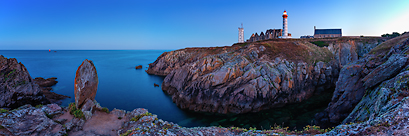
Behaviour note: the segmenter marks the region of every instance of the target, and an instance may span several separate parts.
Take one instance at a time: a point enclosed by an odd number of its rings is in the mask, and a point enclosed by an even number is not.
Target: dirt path
[[[118,135],[117,132],[118,128],[119,130],[122,124],[123,124],[125,120],[123,119],[118,119],[118,116],[117,116],[113,114],[109,114],[105,112],[99,111],[95,111],[91,119],[87,120],[84,125],[82,131],[72,132],[74,133],[69,133],[69,135],[105,135],[114,136]]]

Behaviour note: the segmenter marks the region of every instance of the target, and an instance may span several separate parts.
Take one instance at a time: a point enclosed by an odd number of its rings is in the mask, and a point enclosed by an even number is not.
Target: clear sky
[[[343,35],[356,36],[362,35],[373,36],[378,36],[385,33],[409,31],[409,0],[317,0],[313,1],[307,0],[292,1],[284,0],[249,1],[229,0],[165,0],[161,1],[157,0],[142,1],[136,0],[0,0],[0,50],[19,49],[53,50],[70,49],[176,49],[190,47],[227,46],[237,42],[238,38],[238,28],[243,22],[245,39],[249,38],[252,33],[264,31],[271,28],[282,29],[282,14],[285,9],[288,13],[288,28],[293,37],[299,37],[303,35],[313,35],[313,27],[316,26],[320,29],[329,28],[342,28]]]

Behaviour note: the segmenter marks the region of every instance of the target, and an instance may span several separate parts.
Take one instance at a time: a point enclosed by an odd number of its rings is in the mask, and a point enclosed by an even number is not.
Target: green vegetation
[[[313,41],[315,42],[311,42],[311,43],[316,45],[320,47],[325,47],[329,46],[329,44],[324,42],[325,41]]]
[[[245,43],[238,45],[241,47],[242,47],[246,46],[248,43],[247,42]]]
[[[85,119],[85,117],[82,111],[80,110],[82,109],[77,109],[75,103],[70,103],[68,109],[69,107],[70,114],[74,115],[74,117],[79,118]]]
[[[122,119],[122,117],[118,117],[118,119]]]
[[[130,119],[132,120],[129,121],[137,121],[143,117],[146,116],[152,116],[152,114],[148,112],[146,112],[146,113],[138,115]]]
[[[120,135],[121,136],[127,136],[131,134],[132,132],[132,130],[128,130],[128,131]]]
[[[102,110],[104,112],[109,113],[109,109],[105,107],[103,107]]]
[[[3,113],[10,112],[6,109],[2,109],[4,108],[0,109],[0,113]]]
[[[4,129],[4,126],[0,125],[0,129]]]
[[[40,108],[44,105],[40,104],[38,105],[36,105],[35,108]]]
[[[397,32],[393,32],[392,34],[387,34],[389,33],[381,35],[383,37],[387,37],[392,38],[400,36],[400,35],[402,35]]]
[[[48,113],[44,111],[45,115],[49,118],[52,119],[53,117],[53,116],[48,114]]]

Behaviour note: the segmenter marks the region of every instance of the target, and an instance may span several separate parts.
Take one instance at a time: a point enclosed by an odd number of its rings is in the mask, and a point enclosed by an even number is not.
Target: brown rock
[[[154,82],[154,87],[159,87],[159,85],[155,83]]]
[[[55,80],[57,79],[56,77],[52,77],[47,79],[45,79],[41,77],[37,77],[34,79],[34,83],[38,84],[40,87],[50,87],[58,83],[59,82]]]
[[[17,61],[17,59],[13,58],[8,59],[1,55],[0,56],[0,108],[11,108],[13,109],[26,104],[36,105],[41,104],[48,104],[49,102],[44,96],[41,91],[41,90],[37,84],[33,83],[33,80],[27,70],[25,66]]]
[[[142,69],[142,65],[139,65],[134,68],[136,69]]]
[[[85,59],[82,64],[78,67],[76,74],[74,86],[75,100],[76,106],[77,108],[81,108],[84,103],[87,99],[94,100],[97,91],[98,83],[98,77],[96,69],[92,61]]]

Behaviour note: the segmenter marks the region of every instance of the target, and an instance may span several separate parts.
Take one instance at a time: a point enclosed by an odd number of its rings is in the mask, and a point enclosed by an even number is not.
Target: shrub
[[[40,104],[38,105],[36,105],[35,108],[40,108],[44,105]]]
[[[7,109],[0,109],[0,113],[4,113],[9,112]]]
[[[102,110],[104,112],[109,113],[109,109],[105,107],[103,107]]]
[[[68,109],[69,107],[70,114],[74,115],[74,117],[79,118],[85,119],[85,117],[82,111],[80,110],[82,109],[77,109],[75,105],[75,103],[70,103]]]
[[[146,112],[146,113],[138,115],[130,119],[132,120],[129,121],[137,121],[141,118],[145,116],[152,116],[152,114],[148,112]]]

